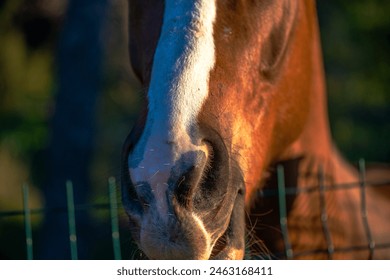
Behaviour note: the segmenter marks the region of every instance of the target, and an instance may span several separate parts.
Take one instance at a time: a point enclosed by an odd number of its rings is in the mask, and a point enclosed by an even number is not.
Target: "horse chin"
[[[244,258],[245,250],[243,249],[239,249],[231,247],[227,247],[220,252],[214,257],[210,258],[213,260],[241,260]]]

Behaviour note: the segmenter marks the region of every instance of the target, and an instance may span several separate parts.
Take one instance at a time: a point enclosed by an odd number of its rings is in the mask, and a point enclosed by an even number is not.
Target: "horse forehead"
[[[215,0],[206,0],[188,1],[166,0],[163,22],[162,23],[160,37],[155,51],[148,94],[148,102],[149,114],[148,123],[155,123],[157,128],[172,130],[173,127],[190,130],[195,121],[197,115],[208,94],[208,88],[209,74],[215,63],[215,51],[213,35],[214,24],[216,16],[216,6]]]
[[[247,29],[241,25],[248,23],[248,19],[239,20],[245,16],[250,17],[251,6],[266,6],[255,4],[246,0],[235,1],[225,0],[197,0],[193,1],[173,0],[165,0],[160,9],[163,9],[163,17],[159,27],[153,26],[161,31],[154,52],[149,54],[152,58],[152,66],[149,71],[150,75],[147,82],[148,86],[148,106],[149,114],[154,112],[153,119],[168,119],[171,123],[181,123],[183,127],[188,129],[195,120],[206,100],[211,103],[213,99],[208,99],[211,83],[229,82],[226,74],[218,75],[218,79],[210,78],[210,72],[215,68],[217,64],[223,68],[230,68],[240,49],[247,48],[240,31]],[[138,36],[148,36],[148,34],[143,34],[138,33]],[[146,50],[152,46],[145,46]]]
[[[216,14],[215,0],[180,1],[176,0],[166,0],[161,30],[154,55],[149,86],[147,94],[148,108],[146,119],[142,134],[129,160],[129,166],[142,166],[144,161],[158,169],[161,164],[172,164],[184,153],[198,148],[202,139],[199,139],[197,118],[209,93],[209,77],[215,62],[213,31]],[[148,161],[148,151],[153,151],[153,161]]]

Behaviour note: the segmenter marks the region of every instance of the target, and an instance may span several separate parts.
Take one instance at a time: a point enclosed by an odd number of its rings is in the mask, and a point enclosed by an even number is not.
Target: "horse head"
[[[322,145],[324,153],[330,144],[328,133],[321,58],[314,1],[285,0],[281,1],[221,0],[176,0],[154,1],[129,0],[130,59],[133,69],[145,89],[143,112],[124,145],[122,183],[124,205],[130,219],[132,235],[140,248],[150,259],[242,259],[245,251],[245,210],[250,204],[254,191],[261,187],[267,169],[270,164],[287,156],[298,155],[317,145]],[[314,128],[316,135],[307,136]]]

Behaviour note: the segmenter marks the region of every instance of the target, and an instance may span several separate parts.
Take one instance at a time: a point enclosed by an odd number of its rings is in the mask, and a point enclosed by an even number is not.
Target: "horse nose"
[[[143,209],[153,207],[163,216],[172,213],[172,201],[175,200],[178,205],[189,210],[192,206],[193,197],[197,186],[201,183],[202,175],[205,171],[209,156],[209,149],[206,144],[202,145],[191,145],[183,149],[177,143],[171,143],[167,144],[160,144],[158,149],[146,146],[144,149],[136,147],[133,152],[129,156],[129,173],[132,187],[135,194]],[[136,162],[137,157],[143,159]]]
[[[128,170],[123,177],[122,200],[126,211],[129,217],[132,235],[142,251],[149,257],[157,259],[209,259],[215,239],[220,237],[228,225],[226,217],[230,213],[237,191],[228,192],[229,183],[234,170],[230,167],[227,147],[223,143],[222,138],[213,130],[204,128],[201,133],[189,135],[183,134],[175,134],[172,142],[172,133],[164,135],[146,130],[138,140],[134,141],[126,153]]]

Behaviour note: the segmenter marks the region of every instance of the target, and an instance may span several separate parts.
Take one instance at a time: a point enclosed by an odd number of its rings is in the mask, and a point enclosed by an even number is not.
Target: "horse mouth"
[[[126,211],[128,215],[131,235],[140,250],[146,258],[153,259],[205,259],[214,260],[243,259],[245,250],[245,223],[243,213],[243,202],[242,195],[237,195],[229,216],[225,215],[225,226],[219,225],[219,228],[224,228],[223,233],[214,238],[209,235],[209,230],[204,229],[200,230],[197,223],[188,221],[193,220],[194,214],[190,212],[181,213],[172,215],[170,226],[160,224],[155,215],[148,215],[149,211],[141,213],[131,206],[125,205],[126,210],[131,209],[131,211]],[[182,223],[188,223],[188,227],[182,227]],[[124,201],[126,205],[130,201]]]

